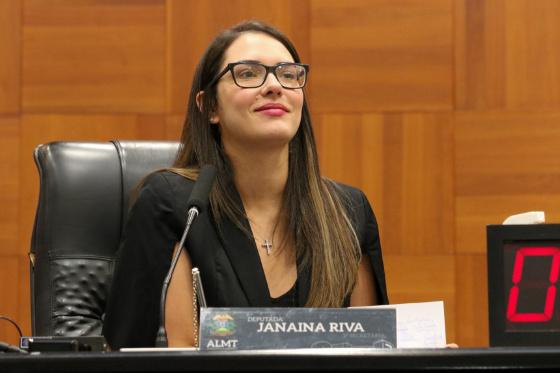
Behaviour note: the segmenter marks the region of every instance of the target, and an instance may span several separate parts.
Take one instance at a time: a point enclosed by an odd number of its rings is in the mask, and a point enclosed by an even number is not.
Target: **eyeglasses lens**
[[[248,87],[246,88],[256,87],[262,84],[264,80],[266,73],[266,67],[256,64],[239,64],[233,67],[235,68],[233,70],[236,83],[242,87]]]
[[[276,71],[276,75],[280,82],[284,87],[291,88],[302,88],[305,84],[305,68],[299,65],[291,64],[286,64],[277,66]]]

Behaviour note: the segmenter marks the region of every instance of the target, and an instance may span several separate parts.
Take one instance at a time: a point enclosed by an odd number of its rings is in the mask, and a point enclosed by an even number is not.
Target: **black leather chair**
[[[129,207],[129,197],[143,177],[153,170],[170,166],[174,161],[178,148],[177,142],[122,141],[107,142],[55,142],[38,146],[35,150],[34,157],[40,175],[40,192],[32,238],[30,257],[32,329],[33,336],[92,336],[101,334],[106,299],[111,283],[114,259],[120,240]]]

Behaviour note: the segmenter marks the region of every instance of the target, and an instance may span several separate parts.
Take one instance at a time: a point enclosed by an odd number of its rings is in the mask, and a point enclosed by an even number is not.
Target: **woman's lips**
[[[269,109],[258,110],[257,112],[261,113],[265,115],[277,117],[286,114],[286,111],[282,109],[278,108],[267,108]]]
[[[268,116],[275,116],[273,117],[281,116],[287,113],[288,111],[286,107],[280,104],[274,104],[270,103],[272,104],[266,104],[256,109],[256,112],[258,112]]]

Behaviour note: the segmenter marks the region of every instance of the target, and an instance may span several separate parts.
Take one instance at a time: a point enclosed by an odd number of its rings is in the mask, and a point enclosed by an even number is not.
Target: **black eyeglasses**
[[[239,61],[241,62],[230,63],[205,87],[208,88],[214,84],[230,70],[234,81],[236,85],[242,88],[256,88],[262,86],[266,80],[269,73],[273,73],[276,78],[282,87],[289,89],[296,89],[303,88],[306,83],[309,65],[298,63],[285,62],[277,64],[273,66],[268,66],[257,62],[247,61]]]

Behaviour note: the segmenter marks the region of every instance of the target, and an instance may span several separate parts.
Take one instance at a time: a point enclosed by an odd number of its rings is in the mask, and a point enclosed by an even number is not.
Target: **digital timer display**
[[[560,264],[560,248],[552,246],[525,246],[517,244],[505,244],[504,250],[504,294],[506,309],[506,331],[541,330],[560,330],[560,311],[558,287]]]
[[[560,224],[540,224],[536,225],[487,225],[488,294],[490,346],[560,346]]]

